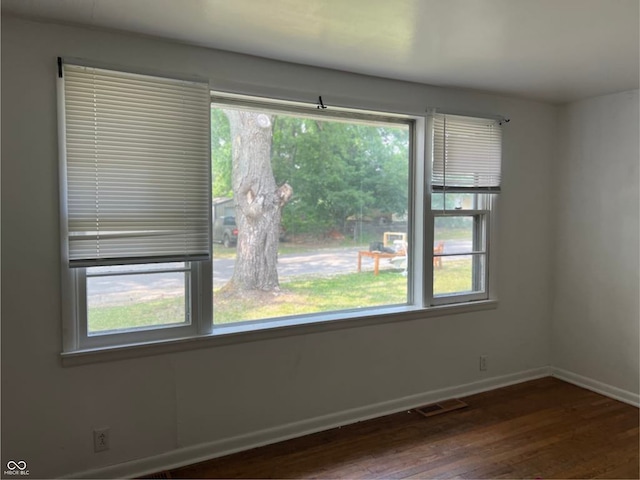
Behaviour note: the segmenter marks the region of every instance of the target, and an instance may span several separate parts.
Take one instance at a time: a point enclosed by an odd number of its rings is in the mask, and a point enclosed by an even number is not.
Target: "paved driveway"
[[[153,275],[132,275],[121,277],[94,277],[89,282],[88,296],[91,305],[112,305],[145,300],[151,300],[180,295],[184,290],[184,276],[179,273],[164,273]],[[278,270],[279,278],[283,282],[300,275],[331,275],[357,272],[358,247],[325,249],[303,253],[281,255],[278,261]],[[213,281],[214,289],[223,286],[232,276],[235,262],[233,258],[214,258],[213,263],[214,276]],[[446,244],[444,253],[459,253],[470,250],[470,241],[451,241]],[[363,258],[362,267],[364,271],[373,270],[373,260]],[[388,262],[380,261],[381,269],[394,267]]]
[[[278,273],[280,280],[285,281],[290,277],[301,275],[327,275],[356,272],[357,268],[357,253],[361,248],[348,248],[322,249],[315,252],[311,252],[281,255],[278,260]],[[215,289],[221,286],[231,278],[236,260],[231,258],[218,259],[214,258],[213,264],[214,276],[213,281]]]

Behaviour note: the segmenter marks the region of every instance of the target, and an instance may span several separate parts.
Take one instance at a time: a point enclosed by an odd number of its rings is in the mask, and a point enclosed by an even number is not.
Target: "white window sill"
[[[119,346],[85,349],[61,353],[62,366],[72,366],[178,352],[188,350],[271,339],[288,336],[299,335],[394,322],[418,320],[446,315],[467,313],[498,308],[498,300],[485,300],[465,303],[420,308],[410,306],[390,307],[367,311],[341,312],[337,313],[252,322],[241,322],[229,325],[215,326],[211,334],[199,336]]]

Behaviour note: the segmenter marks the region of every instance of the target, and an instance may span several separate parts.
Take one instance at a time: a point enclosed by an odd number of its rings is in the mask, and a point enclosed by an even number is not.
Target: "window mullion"
[[[210,334],[213,329],[213,300],[212,296],[213,288],[213,278],[212,261],[206,261],[200,263],[199,261],[193,276],[196,280],[197,285],[192,288],[192,308],[195,308],[192,321],[196,323],[197,333],[200,335]]]
[[[478,255],[474,255],[472,258],[472,287],[473,291],[478,291],[482,289],[483,274],[482,269],[482,258]],[[479,215],[475,215],[473,218],[473,231],[472,250],[475,251],[480,250],[483,242],[482,235],[482,231],[483,217]]]
[[[473,250],[468,252],[452,253],[434,253],[434,257],[444,257],[442,258],[451,257],[458,257],[474,255],[477,256],[485,255],[488,252],[485,250]]]
[[[87,292],[87,281],[86,268],[77,268],[73,275],[74,275],[75,309],[77,320],[77,336],[79,344],[83,344],[88,336],[88,325]]]
[[[497,249],[495,235],[491,235],[492,232],[496,233],[497,204],[495,196],[492,196],[488,201],[490,210],[485,217],[485,238],[487,254],[486,263],[486,275],[485,279],[488,299],[496,299],[497,285],[497,271],[498,269],[496,253]]]
[[[431,183],[432,179],[433,157],[433,128],[434,118],[431,112],[426,117],[424,128],[424,135],[423,156],[420,163],[421,168],[419,172],[416,172],[416,177],[422,189],[420,197],[416,197],[414,201],[422,205],[424,212],[421,218],[423,222],[421,230],[424,241],[421,247],[422,256],[421,261],[421,277],[423,285],[420,293],[421,303],[421,307],[427,308],[433,304],[433,260],[434,256],[433,252],[434,242],[434,213],[431,208],[432,202],[432,188]]]

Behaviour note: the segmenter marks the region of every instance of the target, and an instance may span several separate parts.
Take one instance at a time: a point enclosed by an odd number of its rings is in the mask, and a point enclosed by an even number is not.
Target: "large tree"
[[[333,229],[344,230],[348,219],[379,215],[402,214],[407,210],[408,160],[409,132],[407,128],[385,125],[371,125],[279,115],[272,117],[271,163],[276,183],[289,183],[295,191],[295,196],[282,212],[282,222],[290,234],[302,233],[323,234]],[[232,164],[231,143],[227,118],[221,109],[214,109],[212,115],[212,156],[214,179],[214,196],[231,196],[232,188]]]
[[[232,187],[236,210],[236,221],[238,228],[237,254],[233,276],[225,287],[226,291],[271,291],[279,289],[279,283],[277,271],[277,252],[282,208],[291,199],[292,189],[287,183],[277,187],[271,165],[271,149],[273,126],[273,117],[263,113],[227,109],[223,110],[229,120],[232,149]]]

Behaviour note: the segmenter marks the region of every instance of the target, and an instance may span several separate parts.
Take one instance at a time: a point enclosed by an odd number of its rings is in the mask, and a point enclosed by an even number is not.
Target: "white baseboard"
[[[640,395],[601,382],[569,371],[554,367],[550,367],[552,376],[567,382],[609,397],[640,408]]]
[[[106,467],[76,473],[63,478],[129,478],[172,469],[204,461],[242,451],[358,422],[391,414],[447,399],[462,397],[548,376],[552,373],[548,366],[497,377],[493,377],[453,387],[435,390],[375,404],[291,423],[234,437],[177,449],[150,457],[130,461]]]

